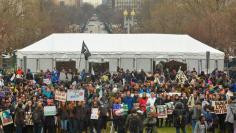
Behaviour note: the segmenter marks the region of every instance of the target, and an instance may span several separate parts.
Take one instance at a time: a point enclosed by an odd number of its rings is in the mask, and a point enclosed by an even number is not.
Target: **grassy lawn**
[[[158,133],[175,133],[176,131],[177,130],[173,127],[164,127],[162,128],[158,128]],[[186,133],[192,133],[191,127],[189,125],[186,129]]]
[[[164,127],[156,129],[158,130],[158,133],[175,133],[176,131],[177,130],[173,127]],[[192,133],[191,127],[189,124],[186,128],[186,133]],[[110,122],[108,125],[109,129],[108,127],[106,131],[103,130],[102,133],[110,133],[110,126],[111,128]],[[146,133],[145,130],[144,133]]]

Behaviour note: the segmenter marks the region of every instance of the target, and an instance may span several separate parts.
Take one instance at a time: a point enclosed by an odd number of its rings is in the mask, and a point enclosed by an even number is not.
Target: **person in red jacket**
[[[139,101],[140,109],[144,112],[142,113],[146,113],[146,106],[148,98],[146,95],[146,93],[143,93],[143,95],[141,99],[139,99]]]
[[[17,72],[16,70],[16,75],[22,77],[24,72],[23,71],[21,67],[18,67]]]

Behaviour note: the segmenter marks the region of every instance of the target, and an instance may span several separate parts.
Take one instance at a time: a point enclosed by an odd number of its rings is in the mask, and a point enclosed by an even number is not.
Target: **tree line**
[[[18,49],[26,46],[47,36],[52,33],[65,32],[68,25],[73,24],[79,24],[81,25],[87,22],[87,21],[94,11],[93,6],[84,3],[82,7],[70,6],[57,6],[53,4],[50,0],[0,0],[0,43],[1,51],[11,46],[14,49]]]
[[[188,34],[193,37],[209,45],[219,49],[227,53],[225,55],[232,54],[232,49],[236,42],[236,0],[160,0],[156,1],[152,0],[145,0],[144,2],[143,11],[140,12],[139,26],[140,28],[134,32],[151,33],[160,33],[183,34]]]

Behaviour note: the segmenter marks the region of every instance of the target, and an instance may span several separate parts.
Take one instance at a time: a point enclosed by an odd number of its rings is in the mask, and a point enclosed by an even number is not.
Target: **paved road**
[[[97,20],[93,21],[89,21],[87,25],[86,26],[84,33],[108,33],[105,29],[105,27],[103,23]]]

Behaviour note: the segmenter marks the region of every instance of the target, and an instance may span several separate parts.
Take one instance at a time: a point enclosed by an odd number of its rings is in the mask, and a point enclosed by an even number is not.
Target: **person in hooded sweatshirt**
[[[231,97],[231,99],[229,101],[229,106],[227,108],[227,112],[225,120],[228,132],[229,133],[231,133],[236,132],[236,97]]]
[[[182,131],[182,133],[186,133],[186,111],[184,107],[184,104],[182,102],[178,102],[175,104],[175,108],[173,112],[174,124],[175,129],[176,127],[176,133],[180,133],[180,128]]]

